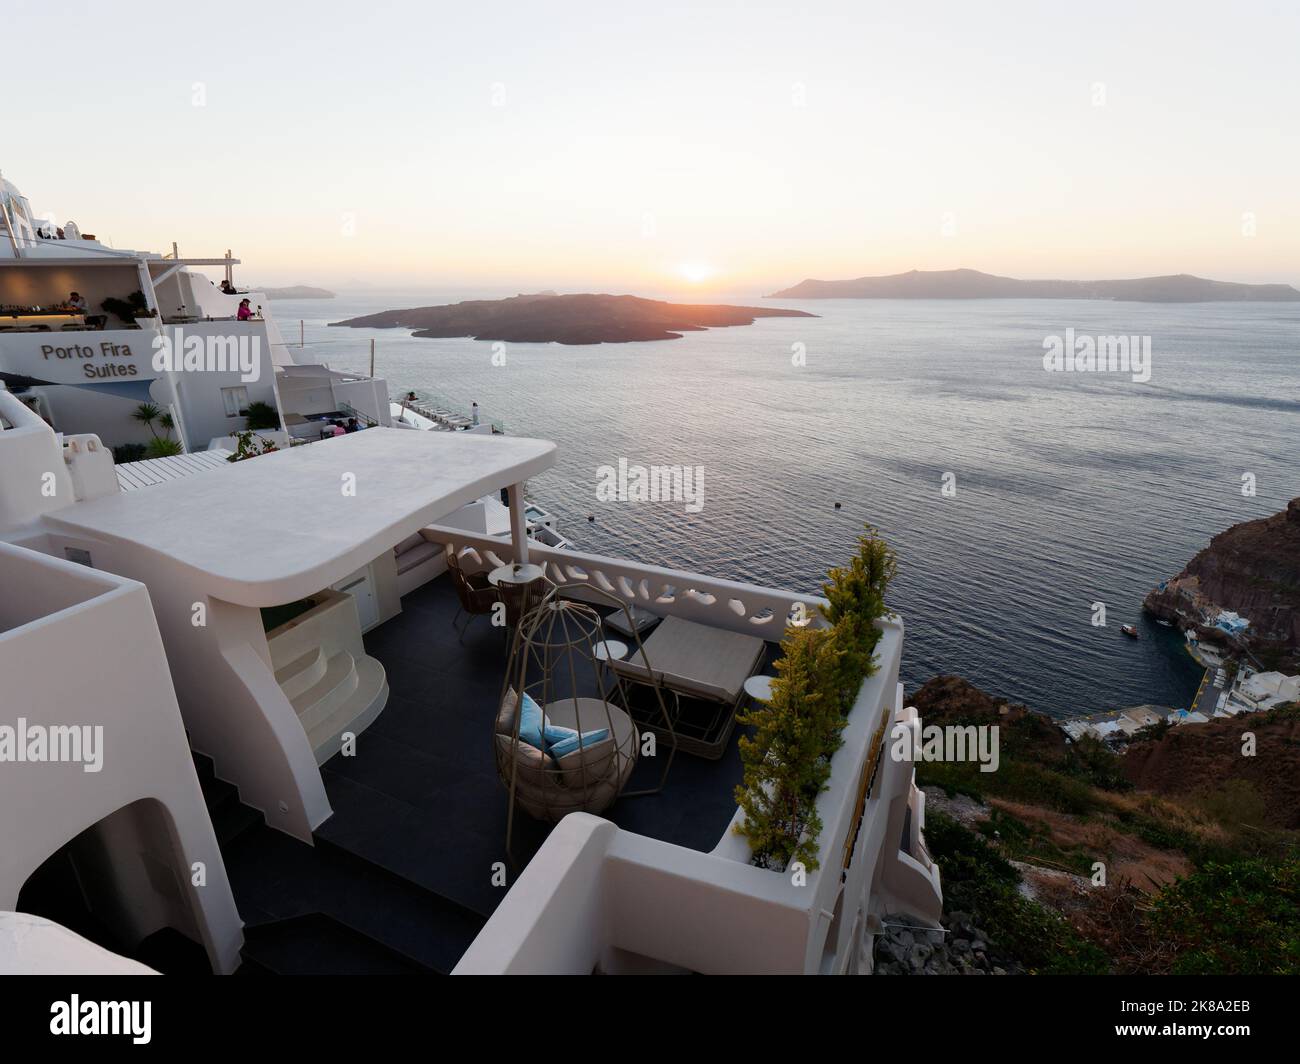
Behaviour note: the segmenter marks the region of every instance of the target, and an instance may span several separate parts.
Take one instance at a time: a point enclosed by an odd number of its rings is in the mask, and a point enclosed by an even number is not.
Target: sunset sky
[[[211,256],[230,246],[243,261],[241,281],[336,285],[500,284],[580,290],[651,292],[770,291],[809,276],[826,278],[963,266],[1024,277],[1107,277],[1186,272],[1228,280],[1300,282],[1299,8],[1280,3],[807,3],[602,3],[137,3],[130,18],[102,3],[8,1],[5,19],[6,136],[0,166],[40,210],[120,245]]]

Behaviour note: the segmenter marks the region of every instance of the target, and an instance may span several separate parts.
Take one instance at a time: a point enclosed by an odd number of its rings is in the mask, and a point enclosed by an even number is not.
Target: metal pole
[[[370,371],[369,375],[373,380],[375,373],[375,341],[372,337],[370,341]]]
[[[512,544],[515,551],[515,562],[520,565],[528,564],[528,545],[523,495],[523,483],[516,483],[507,488],[511,523]]]
[[[2,194],[0,194],[0,214],[3,218],[4,222],[12,247],[15,259],[19,259],[23,257],[22,251],[10,218],[8,204],[3,201]]]
[[[158,323],[161,324],[161,312],[151,274],[145,260],[137,259],[136,264],[141,285],[141,290],[146,298],[146,305],[155,312]]]
[[[300,319],[300,350],[305,346],[305,333],[304,320]]]

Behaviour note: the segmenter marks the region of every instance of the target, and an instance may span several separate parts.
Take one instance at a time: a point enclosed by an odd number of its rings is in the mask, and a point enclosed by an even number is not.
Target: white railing
[[[544,545],[534,540],[528,544],[528,560],[543,567],[554,584],[587,585],[659,615],[672,616],[779,642],[788,623],[822,623],[820,609],[827,601],[815,595],[780,590]],[[514,547],[509,540],[435,524],[420,531],[426,539],[453,547],[467,571],[489,570],[514,561]]]

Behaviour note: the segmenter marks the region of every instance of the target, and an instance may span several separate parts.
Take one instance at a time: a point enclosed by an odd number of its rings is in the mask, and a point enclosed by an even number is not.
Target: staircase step
[[[267,826],[248,833],[226,857],[227,869],[241,914],[248,925],[245,934],[256,938],[258,926],[319,912],[378,942],[417,965],[439,972],[450,972],[486,922],[485,918],[366,860],[343,851],[319,838],[312,847]],[[245,955],[271,972],[275,964],[260,952]],[[242,974],[261,974],[251,964]]]
[[[174,928],[164,927],[142,940],[130,954],[133,959],[164,975],[210,975],[212,970],[204,947]]]
[[[326,674],[328,659],[322,647],[317,646],[275,671],[275,679],[284,692],[291,700],[310,688]]]
[[[435,974],[433,970],[323,913],[311,913],[245,929],[245,943],[241,955],[258,967],[283,975],[332,974],[338,975]]]
[[[199,781],[205,802],[210,812],[219,808],[232,801],[238,801],[238,790],[234,785],[226,781],[218,779],[215,775],[206,775],[199,773]]]
[[[329,658],[325,674],[315,684],[292,699],[291,703],[305,730],[309,732],[321,721],[332,715],[357,688],[356,663],[349,652],[342,651]]]
[[[223,805],[215,810],[210,808],[209,812],[219,847],[223,853],[248,831],[264,824],[263,813],[235,801]]]
[[[336,705],[331,714],[310,726],[303,719],[318,765],[322,765],[339,751],[341,735],[347,730],[359,735],[373,722],[387,703],[388,691],[385,670],[374,658],[364,657],[354,667],[352,689],[345,702]]]

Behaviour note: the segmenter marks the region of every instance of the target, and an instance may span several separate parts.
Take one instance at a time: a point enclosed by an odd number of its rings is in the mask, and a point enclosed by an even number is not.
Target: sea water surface
[[[271,307],[287,342],[303,336],[309,356],[340,369],[367,372],[370,338],[376,338],[376,375],[387,378],[394,398],[409,388],[446,397],[467,411],[472,401],[512,434],[545,437],[559,444],[556,467],[529,482],[530,497],[554,512],[577,549],[799,591],[816,591],[826,569],[847,558],[863,523],[876,525],[897,551],[900,571],[889,598],[907,624],[902,677],[910,689],[936,673],[958,673],[991,692],[1058,716],[1149,702],[1183,707],[1200,676],[1175,634],[1142,618],[1141,597],[1231,524],[1275,513],[1300,491],[1300,304],[1145,304],[1093,301],[763,300],[742,294],[724,301],[787,306],[819,315],[692,333],[673,341],[585,346],[507,344],[504,365],[494,365],[491,342],[413,339],[403,330],[344,330],[326,323],[379,310],[456,301],[466,293],[359,293],[325,301],[277,301]],[[1144,384],[1118,373],[1048,373],[1043,366],[1044,340],[1071,327],[1079,334],[1151,336],[1151,378]],[[598,467],[628,463],[704,467],[703,510],[690,514],[683,503],[598,503]],[[1136,643],[1118,633],[1124,622],[1139,626]],[[1096,602],[1106,607],[1106,627],[1093,626]],[[1253,476],[1255,495],[1242,493],[1246,474]]]

